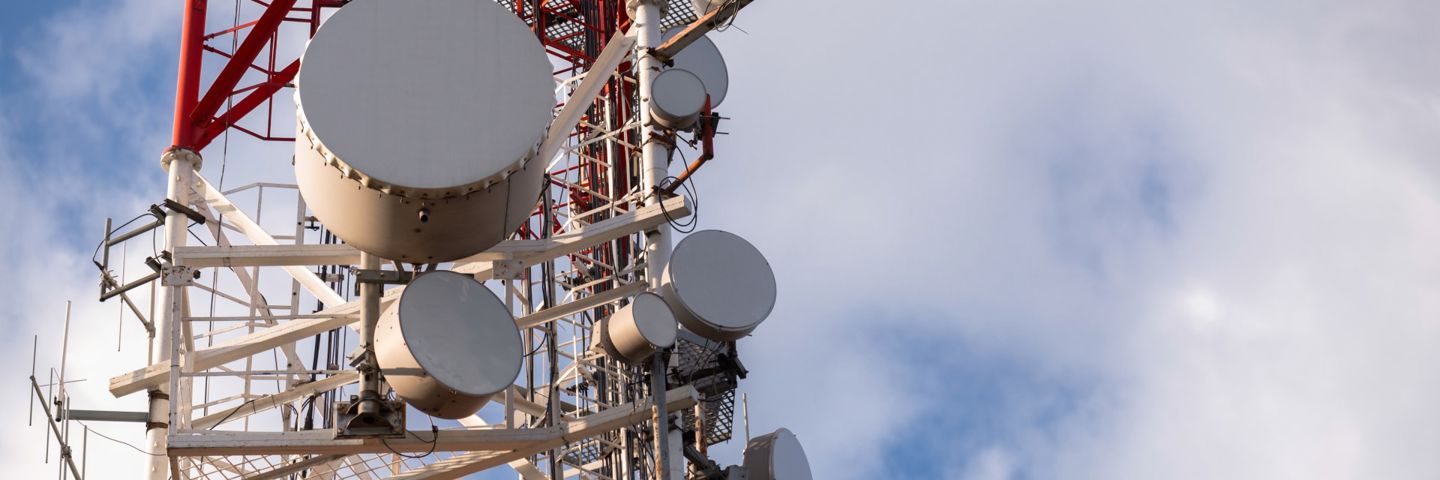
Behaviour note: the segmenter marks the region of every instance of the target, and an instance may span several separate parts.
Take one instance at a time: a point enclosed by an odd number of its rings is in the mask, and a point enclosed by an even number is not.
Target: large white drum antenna
[[[481,251],[503,240],[529,216],[541,192],[544,162],[531,158],[546,133],[555,101],[550,64],[542,46],[524,23],[495,2],[470,0],[427,0],[423,9],[408,1],[355,0],[326,20],[304,51],[295,95],[298,121],[295,162],[297,181],[308,206],[327,228],[354,247],[388,259],[417,263],[433,263],[458,259]]]

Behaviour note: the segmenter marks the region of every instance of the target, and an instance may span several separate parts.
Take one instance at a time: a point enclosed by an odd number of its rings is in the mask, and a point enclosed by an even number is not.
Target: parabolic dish
[[[356,0],[343,7],[325,22],[307,46],[297,80],[297,102],[308,126],[334,156],[378,183],[413,189],[446,189],[487,180],[525,159],[544,136],[555,103],[550,65],[542,47],[524,23],[495,2],[468,0],[428,0],[423,3],[375,0]]]
[[[672,309],[680,323],[689,330],[712,340],[725,341],[738,340],[753,331],[772,311],[776,300],[776,281],[769,263],[755,247],[737,235],[719,230],[708,230],[690,234],[677,244],[666,267],[660,292]]]
[[[677,336],[677,321],[666,301],[658,295],[649,292],[639,294],[627,305],[608,318],[606,322],[606,335],[602,338],[608,338],[615,352],[630,362],[639,362],[650,356],[658,349],[671,347],[675,344]]]
[[[706,92],[703,82],[693,73],[677,68],[664,70],[652,80],[651,87],[651,113],[661,124],[667,127],[677,129],[687,128],[695,123],[704,107]]]
[[[302,57],[295,96],[297,105],[296,178],[307,205],[327,228],[354,247],[389,259],[417,263],[434,263],[458,259],[494,246],[528,217],[541,191],[544,162],[530,160],[549,127],[554,101],[550,62],[542,46],[521,20],[495,2],[468,0],[428,0],[422,3],[375,0],[355,0],[339,10],[320,27]]]
[[[685,69],[697,76],[705,86],[707,92],[710,96],[712,108],[718,107],[724,100],[728,91],[728,70],[720,51],[712,41],[706,36],[700,36],[692,43],[677,53],[673,58],[673,68]],[[677,27],[664,32],[663,39],[668,40],[682,31],[684,27]]]
[[[376,333],[376,354],[386,379],[401,397],[422,411],[441,418],[460,418],[474,413],[493,395],[502,391],[512,384],[522,365],[522,348],[519,330],[509,310],[491,291],[469,276],[447,271],[438,271],[421,275],[409,284],[396,302],[382,314]]]
[[[813,480],[807,457],[797,437],[787,429],[781,428],[772,433],[752,439],[747,446],[744,455],[744,465],[748,480]]]

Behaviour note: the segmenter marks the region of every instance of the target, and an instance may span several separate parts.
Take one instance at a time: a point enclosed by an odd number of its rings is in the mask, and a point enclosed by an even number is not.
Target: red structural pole
[[[199,95],[207,0],[185,0],[180,48],[179,68],[177,77],[176,104],[172,136],[172,147],[194,148],[197,127],[190,119],[190,114],[195,108]]]

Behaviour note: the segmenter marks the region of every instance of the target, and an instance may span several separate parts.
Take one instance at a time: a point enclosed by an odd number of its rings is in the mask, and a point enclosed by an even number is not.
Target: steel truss
[[[654,478],[656,474],[654,399],[662,397],[664,411],[678,412],[698,449],[729,438],[734,409],[734,374],[715,371],[716,359],[733,357],[734,345],[691,340],[675,350],[664,392],[652,385],[649,367],[622,364],[590,350],[596,323],[646,287],[646,233],[689,215],[692,205],[683,196],[656,201],[642,187],[642,132],[635,41],[624,0],[497,0],[533,28],[556,65],[557,126],[540,150],[549,163],[543,200],[512,238],[485,252],[441,267],[477,276],[506,300],[520,324],[527,354],[518,383],[495,400],[504,420],[492,426],[476,415],[456,425],[432,427],[414,410],[404,438],[334,439],[330,411],[356,391],[357,373],[346,368],[345,357],[355,346],[360,301],[353,295],[360,256],[309,216],[294,184],[260,183],[222,191],[198,174],[199,152],[230,129],[263,142],[288,142],[294,112],[275,106],[298,72],[298,59],[278,58],[298,36],[280,34],[283,25],[297,25],[313,36],[328,9],[343,7],[347,0],[249,0],[263,9],[258,17],[212,33],[205,30],[207,0],[186,0],[173,143],[164,162],[173,180],[169,196],[204,218],[193,222],[178,213],[166,214],[167,254],[155,260],[159,295],[150,304],[156,354],[149,366],[110,379],[110,391],[117,396],[150,392],[152,447],[178,478],[452,478],[506,464],[525,478]],[[293,229],[272,232],[262,227],[262,214],[277,205],[294,206]],[[675,0],[661,23],[665,28],[699,23],[689,0]],[[223,58],[224,65],[201,95],[201,65],[206,54]],[[404,286],[385,289],[382,306],[396,299]],[[404,276],[421,266],[389,266]],[[102,265],[107,284],[126,282],[116,278]],[[233,199],[253,196],[248,207]],[[187,233],[203,245],[187,245]]]

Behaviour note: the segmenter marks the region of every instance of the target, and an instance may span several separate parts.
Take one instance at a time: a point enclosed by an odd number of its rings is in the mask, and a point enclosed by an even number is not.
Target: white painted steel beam
[[[218,267],[269,266],[355,265],[359,263],[360,252],[349,245],[302,245],[203,246],[178,248],[175,253],[176,263],[196,268]]]
[[[548,480],[548,477],[532,462],[526,458],[513,460],[508,463],[520,476],[522,480]],[[491,426],[478,413],[459,420],[462,425],[468,428],[481,428]]]
[[[323,318],[289,321],[246,336],[237,338],[223,344],[196,352],[194,368],[198,371],[214,368],[307,337],[333,329],[349,325],[356,321],[359,303],[354,302],[323,310],[320,314],[329,316]],[[156,364],[111,378],[109,389],[113,396],[118,397],[141,391],[148,387],[166,382],[169,378],[169,362]],[[399,289],[391,289],[398,296]],[[387,296],[387,301],[395,298]]]
[[[531,328],[567,316],[617,301],[630,296],[636,295],[645,291],[646,284],[636,283],[616,288],[602,293],[585,297],[531,314],[516,319],[517,325],[521,328]]]
[[[256,307],[258,311],[265,319],[265,323],[272,326],[276,324],[273,314],[268,301],[260,292],[258,283],[245,268],[238,266],[229,266],[229,270],[234,274],[246,291],[251,305]],[[202,198],[196,202],[200,214],[207,218],[207,226],[215,240],[218,247],[231,247],[232,245],[219,220],[206,200]],[[297,353],[293,342],[281,346],[291,370],[299,370],[304,363]],[[180,246],[172,250],[175,252],[182,251],[189,247]]]
[[[587,437],[644,421],[650,418],[651,401],[645,400],[630,404],[618,406],[553,427],[524,429],[458,430],[441,430],[432,442],[429,432],[413,432],[402,439],[390,439],[383,442],[377,438],[355,439],[334,439],[333,432],[326,430],[295,432],[207,432],[170,435],[168,453],[175,456],[275,455],[387,453],[393,451],[407,453],[437,451],[510,451],[514,457],[505,456],[502,463],[540,451],[579,441]],[[694,406],[698,398],[698,392],[692,386],[683,386],[666,392],[666,407],[677,410]],[[442,470],[452,473],[467,469],[463,464]],[[453,478],[449,477],[413,477],[418,478]]]
[[[203,195],[204,201],[219,213],[225,220],[240,229],[253,244],[274,246],[279,244],[272,236],[201,176],[196,174],[196,182]],[[345,299],[331,288],[313,272],[299,266],[284,266],[284,270],[327,307],[336,307],[346,303]]]
[[[691,209],[683,197],[673,197],[662,202],[649,205],[594,223],[572,232],[541,240],[514,240],[503,242],[487,251],[457,262],[454,271],[485,277],[492,273],[492,263],[496,260],[519,260],[527,266],[580,251],[595,245],[658,227],[667,223],[671,219],[682,219],[690,215]]]
[[[300,460],[263,473],[246,477],[246,480],[267,480],[283,478],[291,474],[295,474],[319,465],[331,462],[342,458],[337,455],[323,455],[321,456],[314,456],[307,459]]]
[[[521,392],[514,386],[510,386],[508,394],[513,398],[509,400],[515,403],[515,408],[532,416],[539,417],[545,413],[545,406],[524,399]],[[525,480],[545,480],[549,479],[528,459],[522,458],[508,462],[510,466],[516,470]],[[345,455],[328,455],[313,457],[305,462],[306,467],[320,463],[329,463],[334,464],[328,469],[332,471],[342,463],[352,459]],[[459,420],[461,424],[468,428],[478,428],[490,426],[483,418],[477,414]],[[252,478],[278,478],[284,474],[299,471],[285,467],[267,473],[262,476]],[[358,376],[351,374],[346,384],[358,381]],[[491,402],[502,403],[503,397],[492,397]],[[197,420],[197,426],[202,421]]]
[[[666,217],[678,219],[688,216],[692,212],[682,196],[666,200],[665,206],[654,205],[623,214],[582,228],[573,232],[542,240],[507,240],[486,251],[458,261],[455,271],[472,274],[485,270],[486,263],[497,260],[523,260],[529,263],[536,263],[572,253],[596,244],[656,227],[666,222]],[[352,265],[358,263],[360,252],[349,245],[247,245],[243,246],[196,246],[179,248],[176,253],[177,263],[195,268],[218,267],[266,266]]]
[[[589,225],[578,231],[542,240],[531,241],[515,240],[503,242],[490,250],[530,265],[585,249],[594,245],[646,230],[667,222],[667,218],[677,219],[690,215],[690,209],[683,197],[674,197],[660,204],[651,205]],[[318,314],[334,317],[294,320],[197,352],[195,368],[201,370],[212,368],[297,340],[356,322],[359,305],[357,301],[327,308]],[[155,364],[110,379],[110,392],[117,398],[168,381],[169,364]],[[454,268],[457,272],[486,276],[492,272],[492,263],[488,261],[465,261]],[[387,290],[382,301],[382,309],[399,297],[404,287]],[[319,281],[311,272],[299,267],[287,267],[299,269]],[[215,192],[207,183],[206,192]],[[554,308],[568,308],[563,304]],[[543,311],[531,315],[544,315]],[[326,286],[324,290],[335,293]]]
[[[545,411],[545,406],[528,400],[524,397],[524,392],[518,387],[512,384],[507,392],[514,407],[514,409],[534,417],[540,417],[544,415]],[[504,399],[501,397],[492,398],[492,402],[503,403]]]
[[[639,423],[649,419],[652,408],[648,400],[633,404],[618,406],[600,413],[567,423],[566,428],[574,433],[506,453],[474,452],[463,454],[393,477],[395,479],[426,480],[453,479],[484,470],[542,451],[580,441],[588,437],[619,428]],[[683,409],[693,407],[698,400],[698,394],[693,387],[687,385],[666,392],[666,407],[672,409]],[[623,421],[596,418],[611,413],[625,413]],[[588,420],[594,421],[594,425],[576,427]]]
[[[332,390],[358,381],[358,375],[354,372],[347,372],[328,377],[323,379],[298,385],[284,392],[268,395],[243,403],[238,407],[225,409],[194,420],[192,426],[196,429],[210,429],[228,422],[234,421],[272,409],[284,404],[295,401],[312,394]]]

